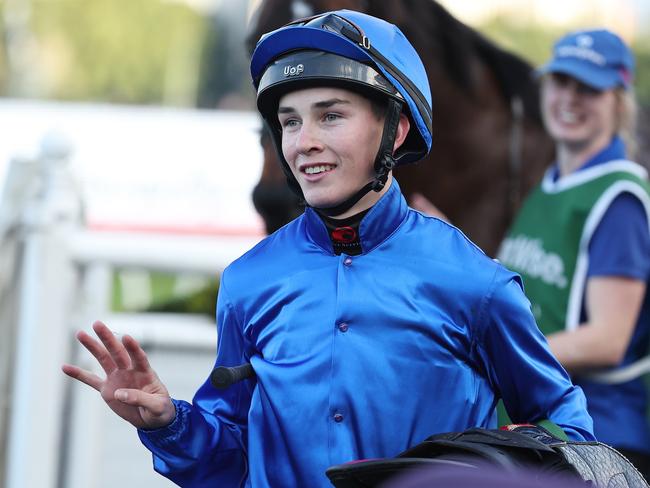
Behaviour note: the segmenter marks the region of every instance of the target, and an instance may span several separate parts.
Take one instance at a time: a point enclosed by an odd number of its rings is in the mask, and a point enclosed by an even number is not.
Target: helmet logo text
[[[296,76],[301,74],[304,70],[304,66],[303,64],[299,64],[295,66],[285,66],[284,71],[284,75],[288,77],[289,76]]]

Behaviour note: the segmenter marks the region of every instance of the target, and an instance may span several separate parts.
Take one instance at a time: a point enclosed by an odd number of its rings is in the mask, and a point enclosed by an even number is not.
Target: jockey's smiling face
[[[284,95],[279,101],[278,116],[282,131],[282,152],[291,170],[298,182],[309,206],[327,208],[340,204],[374,178],[374,162],[381,140],[384,122],[382,117],[378,115],[369,99],[345,89],[323,87],[298,90]],[[352,215],[372,206],[383,193],[370,192],[341,217]],[[408,118],[401,116],[395,147],[401,145],[408,130]]]

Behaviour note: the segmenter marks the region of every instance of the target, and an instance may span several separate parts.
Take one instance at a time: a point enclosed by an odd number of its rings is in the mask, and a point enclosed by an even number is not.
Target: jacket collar
[[[376,247],[391,235],[405,219],[408,212],[408,206],[394,177],[389,189],[368,212],[360,223],[359,230],[363,255],[367,253]],[[307,207],[303,218],[308,238],[326,252],[334,254],[331,241],[324,223],[314,209]]]

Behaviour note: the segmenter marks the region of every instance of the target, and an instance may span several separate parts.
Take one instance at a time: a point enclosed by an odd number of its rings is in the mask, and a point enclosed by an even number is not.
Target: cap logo
[[[590,48],[593,44],[593,39],[590,35],[582,34],[584,35],[579,35],[576,40],[576,44],[581,47],[586,48]]]
[[[565,45],[557,47],[556,52],[556,57],[568,57],[579,58],[602,67],[606,65],[606,60],[604,56],[592,48],[593,40],[589,35],[583,35],[576,39],[577,45]]]
[[[304,66],[303,64],[299,64],[295,66],[288,65],[284,67],[284,73],[285,77],[294,76],[300,75],[304,70]]]

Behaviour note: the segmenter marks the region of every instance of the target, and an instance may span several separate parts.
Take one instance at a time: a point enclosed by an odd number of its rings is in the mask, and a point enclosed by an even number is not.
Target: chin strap
[[[402,108],[402,103],[389,97],[385,118],[381,141],[374,165],[375,174],[375,178],[364,186],[350,197],[341,203],[333,207],[323,208],[312,207],[321,214],[327,216],[334,216],[343,214],[351,208],[362,198],[371,191],[380,192],[385,187],[390,171],[392,171],[396,164],[396,160],[393,156],[393,149]],[[301,191],[300,197],[304,199]],[[293,189],[294,185],[289,185]]]

